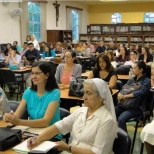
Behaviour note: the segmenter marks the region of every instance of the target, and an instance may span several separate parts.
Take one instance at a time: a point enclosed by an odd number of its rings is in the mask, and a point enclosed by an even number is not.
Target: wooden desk
[[[11,149],[4,151],[0,151],[0,154],[20,154],[12,150],[12,148],[9,148]],[[0,127],[5,127],[9,125],[10,124],[5,122],[1,120],[0,121]]]
[[[83,97],[69,96],[68,94],[68,90],[70,89],[62,89],[64,90],[60,90],[61,94],[61,98],[66,99],[71,99],[80,100],[84,100]],[[116,95],[114,94],[118,93],[118,90],[116,89],[112,89],[112,95]]]
[[[129,79],[129,75],[117,75],[118,77],[118,79],[123,80],[128,80]]]
[[[87,71],[87,72],[81,74],[81,77],[88,78],[89,75],[91,71]]]

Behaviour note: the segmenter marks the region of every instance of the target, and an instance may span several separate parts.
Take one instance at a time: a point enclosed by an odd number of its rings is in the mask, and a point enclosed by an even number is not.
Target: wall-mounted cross
[[[59,10],[60,4],[57,3],[57,1],[54,3],[53,4],[56,10],[56,27],[58,27],[59,15]]]

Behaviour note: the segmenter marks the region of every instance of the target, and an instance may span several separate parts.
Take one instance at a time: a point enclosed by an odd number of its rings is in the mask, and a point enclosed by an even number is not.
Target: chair
[[[64,117],[66,117],[70,115],[70,112],[67,110],[63,108],[60,108],[60,117],[61,121]],[[67,134],[63,136],[66,140],[66,143],[70,142],[69,141],[70,133]]]
[[[21,88],[22,84],[22,80],[16,77],[14,72],[10,70],[0,69],[0,79],[2,84],[3,82],[3,87],[5,92],[5,84],[9,85],[7,86],[10,87],[13,85],[17,85],[17,99],[16,99],[18,102],[19,88]],[[10,95],[14,92],[14,89],[11,90],[11,88],[9,88]]]
[[[150,117],[153,116],[153,102],[154,104],[153,96],[154,90],[152,93],[152,90],[149,94],[149,95],[146,105],[148,106],[145,106],[145,110],[141,110],[143,111],[143,116],[141,116],[135,117],[129,120],[128,122],[136,121],[134,122],[136,122],[134,134],[133,139],[131,150],[131,154],[133,154],[134,147],[136,138],[137,131],[138,129],[138,125],[141,119],[143,122],[143,126],[145,126],[146,122],[146,121],[150,122]],[[141,145],[140,154],[144,153],[143,152],[143,145]]]
[[[130,154],[131,142],[131,140],[129,136],[125,131],[120,128],[118,128],[118,138],[115,139],[113,146],[113,150],[115,154]]]
[[[19,104],[19,102],[17,101],[8,101],[10,106],[10,109],[14,111],[15,112]],[[26,109],[21,117],[21,119],[28,119],[28,113]]]

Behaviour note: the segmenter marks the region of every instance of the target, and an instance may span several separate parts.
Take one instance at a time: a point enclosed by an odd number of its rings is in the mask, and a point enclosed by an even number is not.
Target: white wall
[[[25,41],[27,33],[28,35],[29,33],[28,20],[28,12],[27,1],[20,3],[11,2],[4,6],[1,1],[0,4],[0,20],[1,18],[0,25],[0,44],[3,43],[13,43],[14,40],[18,41],[20,45]],[[87,29],[87,26],[89,23],[88,6],[78,2],[72,2],[68,1],[62,2],[57,2],[60,3],[60,7],[58,27],[56,27],[56,12],[54,7],[52,3],[56,2],[54,1],[51,2],[51,1],[46,4],[41,4],[41,10],[42,8],[41,17],[41,25],[42,25],[41,29],[41,33],[42,37],[41,40],[46,41],[46,30],[56,30],[54,29],[66,30],[66,8],[67,4],[69,6],[81,8],[83,9],[82,14],[82,33],[86,33]],[[20,8],[19,7],[23,9],[23,13],[21,16],[21,18],[17,16],[18,17],[11,18],[8,13],[10,11],[16,8]]]
[[[48,2],[47,7],[47,11],[46,9],[47,13],[46,13],[47,15],[47,19],[46,17],[47,21],[47,28],[45,29],[50,30],[66,30],[66,6],[69,6],[81,8],[83,9],[82,14],[82,33],[86,33],[87,31],[87,26],[89,23],[88,6],[79,2],[75,2],[67,1],[64,2],[58,1],[58,4],[60,4],[59,11],[59,16],[58,27],[56,27],[56,11],[54,7],[53,3],[55,3],[53,0],[52,2]]]
[[[13,43],[13,41],[18,41],[20,43],[21,38],[20,33],[21,35],[20,24],[20,17],[16,17],[12,18],[10,17],[8,12],[13,10],[14,9],[19,7],[19,4],[14,2],[13,3],[9,3],[5,6],[4,6],[1,1],[0,4],[0,43]]]

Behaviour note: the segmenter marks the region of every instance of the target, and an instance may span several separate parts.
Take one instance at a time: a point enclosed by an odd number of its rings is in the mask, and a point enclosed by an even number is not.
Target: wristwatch
[[[70,153],[71,151],[71,145],[69,145],[67,151],[68,152]]]

